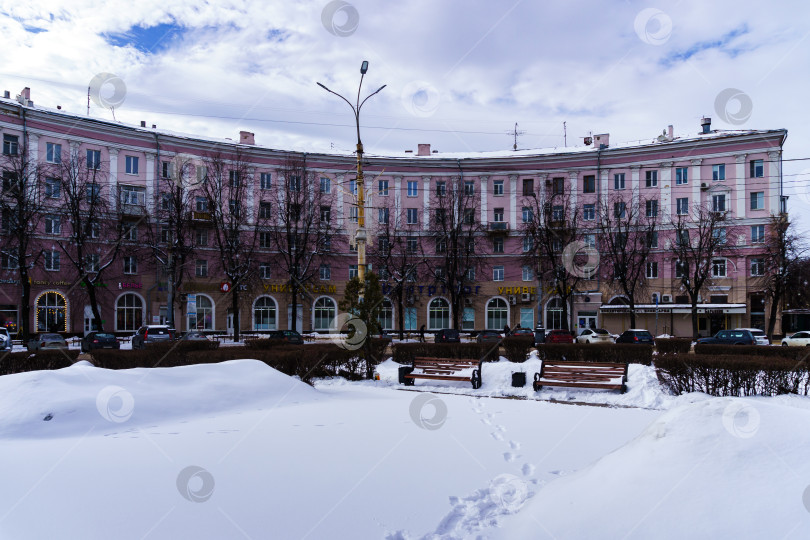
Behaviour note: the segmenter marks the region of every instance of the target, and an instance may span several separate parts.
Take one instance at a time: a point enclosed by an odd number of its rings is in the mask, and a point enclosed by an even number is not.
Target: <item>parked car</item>
[[[27,344],[27,350],[30,352],[34,352],[42,350],[67,350],[68,346],[64,338],[60,334],[50,333],[44,333],[42,334],[35,334],[31,336]]]
[[[574,339],[570,332],[570,331],[562,329],[554,329],[548,331],[545,337],[545,342],[550,344],[567,343],[571,344],[574,343]]]
[[[459,331],[454,329],[443,329],[436,332],[434,340],[435,343],[460,343],[461,340]]]
[[[483,330],[477,334],[476,339],[476,343],[496,343],[501,342],[502,338],[501,334],[497,331],[493,330]]]
[[[197,331],[189,331],[184,334],[180,339],[186,341],[211,341],[206,335],[201,332]]]
[[[603,329],[593,329],[587,328],[576,338],[576,342],[584,344],[605,343],[614,343],[614,339],[608,331]]]
[[[115,335],[111,333],[93,332],[87,334],[81,341],[81,352],[88,352],[97,349],[119,349],[120,345]]]
[[[781,340],[781,346],[810,346],[810,331],[801,331],[795,333],[790,336],[787,336]]]
[[[531,329],[527,328],[517,328],[512,331],[511,336],[520,337],[533,337],[534,333]]]
[[[620,334],[615,342],[619,344],[623,343],[628,344],[638,344],[653,345],[655,344],[654,339],[650,332],[644,329],[629,329]]]
[[[697,344],[717,344],[740,345],[756,345],[756,340],[751,332],[747,330],[721,330],[712,337],[706,338],[701,338],[697,340]]]
[[[268,333],[268,339],[282,340],[291,344],[303,345],[304,341],[302,335],[296,331],[288,330],[278,330]]]
[[[175,340],[175,330],[165,325],[145,325],[140,327],[132,339],[132,349],[143,349],[148,343],[165,342]]]
[[[767,335],[763,330],[755,328],[738,328],[734,330],[746,330],[750,332],[754,336],[757,345],[771,345]]]
[[[9,350],[9,351],[13,350],[13,344],[12,339],[6,327],[0,327],[0,350]]]

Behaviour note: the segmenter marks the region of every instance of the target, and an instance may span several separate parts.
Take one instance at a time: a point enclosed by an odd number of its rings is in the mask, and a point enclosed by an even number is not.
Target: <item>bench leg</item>
[[[411,378],[405,378],[404,386],[413,386],[415,383],[415,379]]]
[[[480,388],[482,383],[479,370],[474,370],[472,374],[471,381],[473,390],[474,389],[478,389]]]
[[[539,391],[542,387],[542,385],[538,384],[536,380],[533,384],[534,391]]]
[[[622,394],[626,393],[627,389],[627,385],[623,383],[621,387],[620,393]]]

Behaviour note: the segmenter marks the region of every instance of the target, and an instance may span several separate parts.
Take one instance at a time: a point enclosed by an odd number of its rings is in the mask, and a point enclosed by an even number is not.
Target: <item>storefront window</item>
[[[254,330],[272,330],[277,329],[277,308],[275,300],[267,296],[262,296],[257,299],[254,304]]]
[[[412,307],[406,307],[404,311],[405,320],[404,323],[404,330],[409,331],[413,331],[417,330],[417,312],[416,308]]]
[[[36,313],[37,319],[37,332],[63,332],[67,331],[67,310],[65,297],[61,293],[55,292],[48,292],[43,294],[38,298],[36,303],[37,309]]]
[[[382,304],[379,319],[380,324],[382,329],[387,330],[391,330],[394,328],[393,317],[393,308],[392,304],[390,300],[385,300]]]
[[[200,294],[196,294],[196,315],[188,315],[187,318],[188,330],[214,330],[213,320],[214,322],[214,306],[212,300],[206,296]]]
[[[467,331],[473,331],[475,328],[475,313],[473,307],[465,307],[463,311],[462,320],[462,330]]]
[[[450,314],[449,303],[444,298],[435,298],[430,302],[428,310],[428,330],[438,330],[448,328],[450,324]]]
[[[522,328],[534,329],[534,312],[533,308],[521,308],[520,311],[520,323],[519,323]]]
[[[135,331],[143,325],[143,302],[136,294],[130,293],[120,296],[116,303],[116,331]]]
[[[328,330],[332,329],[336,315],[336,306],[334,300],[328,297],[320,297],[315,303],[313,308],[314,324],[314,330]]]
[[[547,305],[546,323],[547,322],[546,328],[551,329],[563,329],[563,306],[562,301],[558,298],[553,298]]]
[[[487,329],[501,331],[508,323],[508,305],[505,300],[498,298],[493,298],[487,305],[486,313]]]

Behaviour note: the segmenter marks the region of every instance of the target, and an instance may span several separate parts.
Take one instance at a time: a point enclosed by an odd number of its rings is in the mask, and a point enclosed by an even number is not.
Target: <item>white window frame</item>
[[[134,256],[122,256],[123,270],[123,274],[130,275],[137,274],[137,258]]]
[[[658,170],[646,170],[645,173],[645,187],[650,188],[657,187],[658,183]]]
[[[272,183],[272,173],[266,172],[262,172],[260,175],[260,190],[267,190],[271,189]]]
[[[725,164],[712,164],[712,181],[725,181]]]
[[[418,197],[418,181],[414,180],[407,180],[407,197]]]
[[[533,276],[533,270],[531,266],[529,265],[523,265],[522,268],[522,281],[526,282],[531,281],[533,281],[534,277]]]
[[[764,201],[764,191],[759,191],[757,192],[750,192],[750,210],[764,210],[765,206]]]
[[[125,174],[136,176],[139,174],[139,157],[137,156],[125,155]]]
[[[626,180],[625,173],[614,173],[614,190],[624,190],[626,187]]]
[[[61,153],[62,145],[58,143],[46,142],[46,162],[53,164],[61,164]]]
[[[727,265],[727,259],[723,258],[713,258],[712,261],[712,277],[719,278],[723,278],[727,277],[728,272]]]
[[[493,281],[500,282],[504,281],[504,266],[502,265],[496,265],[494,266],[493,267]]]
[[[646,275],[647,279],[658,279],[658,261],[651,261],[646,263]]]
[[[324,281],[331,280],[331,269],[330,265],[326,264],[321,264],[319,267],[319,279]]]
[[[496,196],[503,196],[504,194],[504,180],[494,180],[493,183],[493,195]]]
[[[676,167],[675,174],[676,172],[675,185],[688,185],[688,167]]]
[[[410,225],[418,223],[418,209],[414,208],[407,208],[406,211],[406,223]]]
[[[388,180],[384,180],[380,179],[382,180],[378,180],[378,195],[383,196],[388,196],[389,194],[389,182]]]
[[[689,197],[683,197],[681,198],[676,198],[676,215],[689,215]]]

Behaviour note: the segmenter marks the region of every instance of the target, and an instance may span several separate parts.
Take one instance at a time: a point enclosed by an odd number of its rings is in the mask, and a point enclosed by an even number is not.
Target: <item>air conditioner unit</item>
[[[524,303],[529,302],[533,299],[531,294],[527,293],[523,293],[521,297],[522,302]]]
[[[662,295],[662,303],[672,303],[672,296],[667,294],[663,294],[665,295]]]
[[[701,190],[708,190],[709,186],[707,183],[701,183],[701,187],[700,185]]]
[[[514,305],[517,303],[516,296],[509,296],[509,300],[510,304]]]

